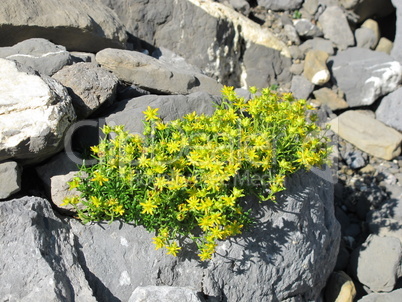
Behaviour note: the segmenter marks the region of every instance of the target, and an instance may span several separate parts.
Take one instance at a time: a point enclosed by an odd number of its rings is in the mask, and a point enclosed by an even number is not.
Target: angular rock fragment
[[[9,162],[4,162],[0,164],[0,199],[4,199],[17,192],[21,190],[21,169],[17,163],[12,161],[7,161]]]
[[[318,50],[310,50],[306,55],[304,67],[304,71],[303,75],[315,85],[322,85],[328,82],[330,78],[330,73],[327,67],[326,62],[329,56],[326,52]]]

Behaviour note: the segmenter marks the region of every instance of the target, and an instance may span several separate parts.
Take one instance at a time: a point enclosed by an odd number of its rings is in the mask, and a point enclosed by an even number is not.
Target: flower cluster
[[[144,113],[144,136],[129,134],[120,126],[113,127],[105,126],[102,130],[108,136],[97,146],[92,147],[93,156],[99,161],[91,167],[82,166],[82,174],[70,183],[70,187],[78,190],[81,195],[65,199],[65,203],[75,205],[82,222],[119,219],[142,225],[150,231],[155,231],[154,243],[157,248],[166,248],[168,254],[177,255],[182,247],[183,238],[190,238],[197,244],[201,261],[212,257],[218,241],[241,233],[244,227],[251,222],[251,216],[241,206],[242,196],[256,193],[261,200],[275,200],[275,194],[285,189],[285,177],[300,169],[309,169],[313,166],[324,164],[329,151],[327,141],[315,123],[316,116],[308,113],[312,110],[304,100],[295,100],[291,94],[279,94],[267,88],[259,91],[252,87],[253,98],[247,101],[237,96],[233,88],[224,86],[222,101],[211,116],[193,112],[180,119],[165,123],[158,116],[158,108],[148,108]]]

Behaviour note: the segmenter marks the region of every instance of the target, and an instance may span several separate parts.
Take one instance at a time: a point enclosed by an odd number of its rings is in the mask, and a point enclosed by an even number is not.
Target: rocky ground
[[[401,148],[402,6],[399,0],[226,0],[218,1],[184,0],[97,0],[79,1],[37,0],[30,6],[23,1],[3,0],[0,6],[0,201],[0,260],[4,268],[0,273],[0,301],[32,301],[39,297],[43,300],[88,301],[137,301],[143,296],[166,297],[181,301],[402,301],[402,162]],[[236,241],[221,243],[221,253],[205,267],[189,256],[173,260],[156,251],[147,243],[151,235],[140,228],[116,224],[84,227],[69,217],[59,206],[67,193],[67,183],[75,174],[83,152],[98,141],[98,126],[124,124],[131,132],[141,132],[142,111],[149,105],[160,107],[161,118],[169,121],[191,111],[211,113],[223,84],[235,86],[240,94],[247,95],[247,86],[271,87],[307,100],[319,109],[321,121],[331,125],[334,146],[332,178],[325,174],[297,176],[291,181],[294,185],[283,199],[283,212],[297,209],[298,215],[277,214],[268,207],[262,216],[273,224],[262,223],[262,232],[255,230]],[[298,204],[297,189],[309,197],[309,203]],[[301,231],[299,221],[306,221]],[[26,274],[19,275],[22,266]]]

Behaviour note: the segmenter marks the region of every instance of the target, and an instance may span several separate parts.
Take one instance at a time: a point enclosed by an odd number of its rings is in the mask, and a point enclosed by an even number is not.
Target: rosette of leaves
[[[81,166],[81,175],[70,181],[70,189],[78,189],[79,195],[67,198],[64,203],[74,205],[82,222],[121,220],[143,226],[156,234],[153,240],[156,248],[166,248],[168,254],[176,256],[180,251],[184,237],[197,243],[199,259],[206,260],[212,257],[218,241],[239,234],[252,220],[249,212],[242,208],[242,196],[256,194],[261,201],[271,200],[275,202],[275,194],[285,189],[285,177],[301,169],[308,169],[325,163],[329,152],[327,140],[315,122],[317,117],[305,100],[297,100],[289,93],[279,93],[267,88],[260,91],[251,87],[252,98],[248,101],[236,95],[233,87],[224,86],[222,101],[211,116],[192,112],[177,120],[165,123],[158,116],[158,108],[148,108],[144,113],[144,131],[142,136],[128,133],[123,126],[110,127],[105,125],[102,130],[106,136],[99,145],[91,148],[97,163],[91,167]]]

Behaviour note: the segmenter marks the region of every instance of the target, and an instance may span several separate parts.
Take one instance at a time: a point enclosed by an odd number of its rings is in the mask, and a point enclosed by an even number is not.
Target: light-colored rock
[[[310,21],[306,19],[299,19],[294,21],[294,25],[297,32],[301,37],[309,38],[322,36],[323,34],[319,28],[314,24]]]
[[[21,190],[21,169],[17,162],[9,161],[7,162],[0,163],[0,199],[4,199]]]
[[[138,85],[139,87],[153,92],[157,92],[167,94],[187,94],[198,91],[204,91],[213,94],[220,95],[222,86],[217,81],[202,74],[196,74],[181,70],[172,65],[159,61],[152,57],[139,52],[133,51],[113,49],[108,48],[101,51],[96,54],[96,60],[105,69],[112,71],[120,80]]]
[[[304,71],[303,75],[315,85],[322,85],[328,82],[330,78],[330,73],[327,67],[326,62],[329,56],[326,52],[317,50],[310,50],[306,55],[304,67]]]
[[[360,149],[374,156],[389,160],[390,160],[397,156],[401,153],[402,134],[392,128],[388,127],[379,121],[367,115],[350,110],[343,113],[336,118],[329,122],[333,131],[346,140]]]
[[[332,66],[332,74],[338,86],[345,94],[345,100],[351,107],[371,105],[376,100],[380,97],[395,90],[399,85],[402,75],[401,64],[390,56],[384,53],[361,48],[351,48],[344,51],[338,52],[337,55],[330,57],[328,61],[328,65]]]
[[[382,100],[376,111],[376,118],[380,121],[389,126],[397,130],[402,131],[402,111],[401,113],[402,105],[402,88],[400,88],[385,96]]]
[[[380,52],[384,52],[390,55],[393,48],[393,42],[388,39],[384,37],[381,37],[377,46],[375,50]]]
[[[86,118],[103,104],[112,104],[115,99],[118,82],[118,78],[106,70],[99,67],[92,63],[78,63],[71,66],[67,66],[53,75],[53,78],[57,80],[66,87],[71,96],[74,108],[78,118]]]
[[[300,43],[300,39],[298,34],[295,28],[295,27],[290,24],[285,24],[284,27],[284,32],[288,39],[292,44],[299,45]]]
[[[381,33],[379,27],[378,22],[372,19],[367,19],[361,26],[361,28],[365,28],[369,29],[374,33],[375,39],[375,46],[377,45],[381,37]]]
[[[176,287],[185,287],[220,301],[225,300],[235,302],[285,301],[289,299],[296,301],[317,301],[323,287],[335,264],[338,249],[340,232],[339,226],[333,214],[333,185],[315,174],[301,172],[289,178],[286,193],[281,196],[276,204],[268,203],[253,203],[256,208],[252,215],[257,214],[259,218],[254,226],[242,235],[219,243],[216,254],[211,261],[203,265],[194,258],[194,251],[183,249],[177,258],[155,249],[151,241],[155,234],[149,233],[142,228],[116,221],[102,224],[83,225],[76,221],[70,220],[72,229],[77,238],[81,253],[80,264],[84,261],[89,272],[88,280],[97,294],[107,301],[115,297],[122,301],[127,301],[136,287],[141,286],[169,284]],[[325,175],[332,174],[328,169]]]
[[[398,238],[392,237],[380,237],[376,235],[370,235],[366,240],[359,251],[357,271],[357,276],[360,282],[366,286],[371,290],[375,292],[389,292],[394,288],[396,280],[400,277],[398,272],[402,255],[402,249],[401,242]]]
[[[334,53],[334,46],[332,42],[328,40],[321,38],[317,38],[309,39],[302,44],[301,44],[299,48],[306,55],[308,51],[313,50],[318,50],[323,51],[329,54],[329,55],[333,55]]]
[[[341,0],[339,1],[342,6],[346,9],[352,9],[357,6],[357,4],[363,0]]]
[[[352,279],[343,271],[333,272],[328,280],[327,285],[325,291],[325,302],[353,302],[356,295],[356,289]]]
[[[303,8],[311,15],[314,15],[317,11],[319,3],[318,0],[305,0],[303,4]]]
[[[270,9],[275,11],[277,10],[281,11],[282,10],[293,10],[298,9],[301,7],[303,0],[257,0],[258,5],[267,9]]]
[[[197,293],[188,288],[181,287],[161,286],[138,286],[134,291],[127,302],[176,302],[204,302],[204,299],[198,298]]]
[[[0,15],[0,36],[3,37],[0,41],[0,46],[10,46],[29,38],[45,38],[57,44],[64,45],[68,50],[95,52],[107,47],[116,47],[120,48],[124,47],[127,39],[127,35],[124,27],[114,12],[102,4],[95,0],[82,1],[78,0],[35,0],[31,1],[15,0],[3,0]]]
[[[402,2],[398,0],[391,0],[391,1],[393,5],[396,9],[396,32],[391,53],[391,56],[402,64],[402,52],[400,51],[402,48]]]
[[[44,75],[39,77],[33,70],[27,70],[15,62],[3,59],[0,60],[0,161],[12,158],[33,162],[39,162],[58,152],[62,146],[62,141],[66,130],[75,121],[76,117],[70,98],[65,88],[55,80]]]
[[[398,289],[388,293],[372,293],[362,297],[362,298],[357,301],[359,302],[400,302],[402,299],[402,289]]]
[[[376,46],[378,42],[376,39],[375,33],[370,29],[368,28],[360,27],[362,28],[358,28],[355,32],[356,46],[361,48],[374,49],[375,49]]]
[[[338,49],[343,50],[355,44],[353,34],[350,28],[346,17],[344,13],[340,7],[336,6],[330,6],[325,9],[325,11],[320,15],[319,19],[325,38],[328,39],[334,43]]]
[[[64,46],[54,44],[46,39],[38,38],[33,38],[21,42],[11,47],[4,47],[0,48],[0,58],[16,61],[21,64],[32,68],[42,74],[50,76],[65,66],[72,63],[72,58]]]
[[[326,87],[323,87],[323,88],[316,90],[313,92],[314,96],[319,103],[327,105],[331,110],[335,110],[344,109],[348,107],[348,105],[345,100],[339,97],[337,93],[330,89]]]
[[[76,243],[76,239],[71,233],[67,224],[53,213],[50,203],[43,199],[36,197],[25,197],[0,203],[0,242],[1,246],[0,261],[2,265],[0,272],[0,291],[2,301],[81,301],[96,302],[95,298],[84,273],[85,264],[78,262],[79,247]]]

